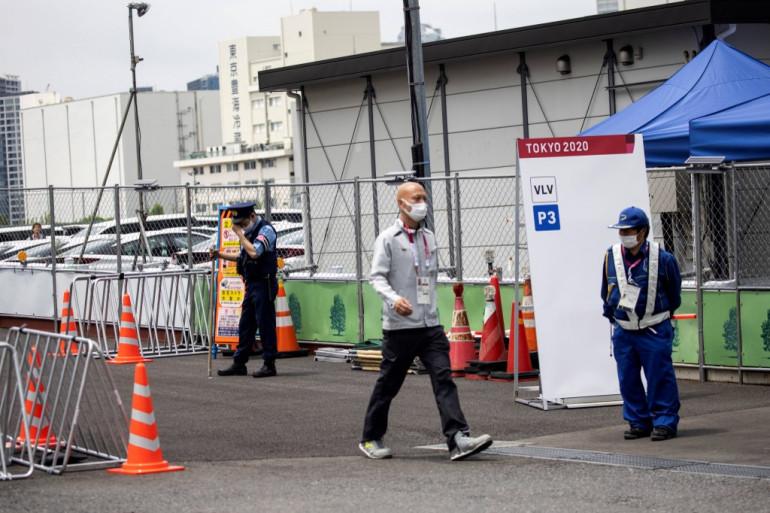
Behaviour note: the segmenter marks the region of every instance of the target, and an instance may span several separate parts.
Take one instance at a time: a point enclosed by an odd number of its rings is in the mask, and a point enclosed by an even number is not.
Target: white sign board
[[[622,209],[632,205],[650,211],[642,135],[607,136],[518,140],[518,153],[538,340],[541,385],[544,399],[557,403],[568,403],[570,399],[619,395],[619,390],[615,362],[610,353],[609,322],[603,317],[600,293],[603,258],[607,248],[618,241],[618,231],[609,229]]]

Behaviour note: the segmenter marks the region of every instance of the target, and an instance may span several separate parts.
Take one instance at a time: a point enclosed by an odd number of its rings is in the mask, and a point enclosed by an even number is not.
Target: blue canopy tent
[[[765,64],[717,39],[663,84],[627,108],[585,131],[580,135],[595,135],[640,133],[644,136],[647,167],[682,165],[690,155],[690,121],[710,115],[770,94],[770,66]]]
[[[693,156],[724,156],[727,161],[756,161],[770,159],[770,94],[710,115],[690,121],[690,151]]]

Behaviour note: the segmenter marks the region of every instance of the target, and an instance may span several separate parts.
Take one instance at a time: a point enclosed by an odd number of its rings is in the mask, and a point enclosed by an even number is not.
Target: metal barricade
[[[205,354],[210,344],[210,319],[209,304],[211,271],[197,270],[168,271],[153,273],[129,273],[90,277],[85,280],[79,278],[73,281],[70,289],[80,333],[94,334],[102,350],[110,357],[117,355],[121,314],[124,308],[123,295],[128,294],[137,329],[138,341],[142,355],[152,358],[198,354]]]
[[[8,343],[17,352],[23,388],[27,392],[22,405],[15,404],[16,396],[12,396],[8,418],[3,419],[12,430],[8,434],[31,444],[31,451],[25,456],[24,452],[15,455],[13,460],[19,463],[31,465],[52,474],[60,474],[66,470],[84,470],[117,467],[125,460],[128,418],[104,358],[96,343],[90,339],[22,328],[12,328],[9,333]],[[23,423],[25,414],[30,418],[28,424]]]
[[[21,374],[15,348],[3,341],[0,345],[0,387],[0,445],[0,480],[10,480],[28,477],[33,471],[31,445],[28,438],[19,437],[20,432],[28,433],[30,429],[29,418],[24,409],[25,394],[23,390]],[[13,471],[14,457],[26,453],[26,471]],[[12,419],[19,419],[19,426],[12,423]]]

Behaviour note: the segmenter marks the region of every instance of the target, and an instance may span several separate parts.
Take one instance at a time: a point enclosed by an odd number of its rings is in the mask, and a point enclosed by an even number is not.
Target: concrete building
[[[375,12],[321,12],[315,9],[309,9],[281,19],[281,36],[243,37],[219,42],[219,63],[221,118],[221,144],[193,154],[173,164],[181,171],[182,182],[206,185],[253,185],[267,181],[289,183],[293,181],[292,120],[293,100],[284,93],[270,93],[261,91],[258,80],[259,71],[376,50],[380,49],[379,13]],[[275,198],[280,206],[287,206],[288,199]]]
[[[770,63],[770,51],[766,43],[770,35],[770,4],[759,6],[720,0],[693,0],[438,41],[424,46],[425,81],[430,108],[428,122],[431,170],[433,176],[460,174],[467,177],[512,176],[516,171],[515,139],[523,137],[573,136],[627,106],[670,77],[713,39],[723,33],[730,45]],[[294,135],[297,181],[321,182],[383,176],[388,172],[410,168],[412,136],[404,50],[397,48],[260,72],[259,79],[263,92],[303,92],[307,107],[300,113],[300,125]],[[475,201],[504,204],[511,201],[512,189],[485,187],[483,181],[473,181],[479,186],[463,195],[465,207]],[[313,212],[322,218],[346,214],[342,206],[311,199]],[[480,237],[490,230],[486,226],[479,231],[463,230],[463,244],[471,249],[485,243]],[[675,200],[668,206],[654,199],[652,207],[657,214],[688,215]],[[484,265],[480,250],[470,249],[463,258],[465,265],[478,268]],[[379,201],[380,214],[393,203],[387,197],[371,199],[365,187],[363,204]],[[375,93],[371,114],[363,97],[369,76]],[[313,247],[323,246],[324,229],[313,229]],[[608,73],[608,55],[615,55],[612,73]],[[444,198],[434,195],[435,208],[440,210]],[[670,185],[676,197],[677,186],[671,177]],[[367,224],[365,231],[372,234],[376,230]],[[729,30],[732,23],[737,24],[734,34]],[[366,120],[373,117],[373,131]],[[446,106],[446,120],[442,114],[444,101]],[[382,216],[380,226],[390,220]],[[303,132],[308,144],[303,149]],[[662,223],[660,215],[652,221]]]
[[[671,3],[685,1],[683,0],[597,0],[597,10],[598,14],[602,14],[606,13],[639,8],[654,6],[654,5]]]
[[[219,76],[215,74],[209,74],[201,77],[197,79],[187,83],[187,91],[217,90],[219,89]]]
[[[130,96],[128,92],[49,105],[35,106],[21,110],[24,161],[24,182],[26,187],[95,187],[101,184],[126,105]],[[180,176],[171,163],[182,156],[216,143],[219,139],[219,107],[216,90],[195,92],[163,92],[139,93],[138,98],[141,135],[143,178],[156,180],[159,185],[176,185],[180,183]],[[107,184],[132,185],[137,181],[134,116],[130,113],[120,140]]]

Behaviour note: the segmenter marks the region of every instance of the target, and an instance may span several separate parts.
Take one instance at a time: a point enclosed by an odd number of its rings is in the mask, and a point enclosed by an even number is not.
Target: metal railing
[[[10,417],[4,420],[11,428],[8,434],[16,432],[20,438],[28,440],[32,450],[26,457],[24,452],[14,455],[14,461],[31,465],[52,474],[60,474],[65,471],[107,468],[118,466],[124,461],[127,441],[126,430],[128,419],[103,355],[94,341],[84,338],[22,328],[11,328],[7,342],[18,352],[20,373],[24,382],[23,389],[27,390],[23,407],[14,405],[15,396],[11,397]],[[22,430],[22,410],[29,418],[28,427]]]
[[[29,416],[24,407],[26,394],[24,392],[21,373],[16,350],[12,345],[2,342],[0,348],[0,480],[8,480],[24,478],[32,474],[34,468],[32,464],[32,450],[29,437],[19,437],[20,433],[30,433]],[[14,458],[19,458],[27,461],[26,472],[14,467]],[[20,425],[16,425],[17,418]]]

